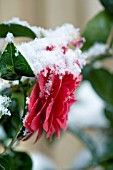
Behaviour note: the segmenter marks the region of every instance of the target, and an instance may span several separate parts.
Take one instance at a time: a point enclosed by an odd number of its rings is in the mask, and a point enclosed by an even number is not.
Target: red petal
[[[54,120],[53,125],[56,132],[56,137],[59,138],[60,138],[60,128],[57,122]]]
[[[39,100],[39,98],[38,98],[32,108],[30,113],[28,113],[28,115],[25,121],[25,127],[26,127],[28,131],[33,132],[33,130],[31,128],[31,123],[33,118],[36,114],[37,107]]]
[[[48,131],[48,120],[50,116],[51,111],[53,106],[54,101],[52,101],[47,108],[46,112],[46,116],[45,120],[43,124],[43,127],[46,132]]]
[[[28,140],[33,134],[34,133],[30,133],[28,134],[24,137],[21,139],[24,141]]]
[[[69,89],[65,86],[62,85],[62,86],[59,92],[58,96],[56,100],[58,100],[63,102],[67,101],[68,97],[69,97],[70,93]]]
[[[49,136],[51,140],[53,132],[52,128],[53,127],[49,128],[48,132],[46,134],[46,138],[49,138]]]
[[[48,72],[45,78],[44,74],[44,70],[42,70],[38,76],[38,81],[41,93],[42,98],[44,98],[45,92],[45,85],[48,79],[48,78],[50,71],[49,69],[46,69],[47,73]]]
[[[53,106],[53,108],[55,115],[56,116],[57,116],[61,115],[64,109],[64,102],[59,100],[55,101],[55,102]]]
[[[45,132],[47,132],[46,135],[47,138],[50,136],[53,131],[52,130],[52,126],[54,113],[52,110],[50,117],[49,116],[49,120],[48,123],[49,121],[48,126],[48,130]]]
[[[39,84],[37,83],[34,87],[32,91],[30,96],[30,100],[28,105],[28,109],[30,113],[31,109],[33,106],[39,95]]]
[[[39,127],[42,122],[41,121],[41,117],[40,116],[42,112],[42,111],[44,108],[46,104],[45,102],[43,106],[41,109],[33,119],[31,124],[31,128],[33,131],[37,131]],[[43,115],[42,114],[42,116],[43,116]]]
[[[56,118],[57,121],[60,127],[64,130],[68,129],[67,128],[67,120],[66,119],[62,119]]]
[[[38,134],[35,141],[36,143],[40,138],[42,136],[43,130],[42,126],[40,126],[38,132]]]
[[[52,89],[53,90],[51,94],[51,98],[55,99],[59,93],[60,87],[61,89],[62,81],[59,77],[59,75],[56,75],[54,85]]]
[[[76,86],[76,80],[73,76],[72,74],[68,74],[70,75],[65,75],[63,79],[63,85],[67,87],[68,88],[70,93],[71,93],[75,90]]]

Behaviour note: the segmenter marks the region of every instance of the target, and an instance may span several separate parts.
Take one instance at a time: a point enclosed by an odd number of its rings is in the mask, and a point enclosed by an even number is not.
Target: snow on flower
[[[10,101],[11,103],[11,99],[9,97],[0,95],[0,117],[1,119],[2,115],[6,115],[10,116],[11,114],[12,113],[8,110],[7,106],[8,108]]]
[[[73,76],[77,76],[81,71],[82,66],[85,64],[85,57],[82,56],[81,51],[79,48],[73,49],[75,50],[69,49],[68,50],[67,46],[68,42],[59,38],[43,38],[41,39],[36,39],[32,41],[27,43],[23,43],[19,45],[18,44],[18,48],[23,55],[26,59],[31,67],[35,75],[39,74],[41,70],[42,70],[47,67],[51,68],[53,71],[55,65],[57,66],[56,71],[58,74],[65,73],[65,71],[67,71],[73,74],[75,75]],[[52,47],[50,46],[54,46],[54,49],[52,50],[46,50],[47,47]],[[65,54],[64,53],[62,47],[63,47],[67,48],[67,50]],[[80,68],[77,63],[78,61],[80,64]]]
[[[60,129],[66,130],[67,126],[68,114],[71,106],[76,100],[75,95],[74,97],[74,92],[80,83],[82,78],[80,74],[81,70],[85,63],[85,55],[82,55],[80,48],[84,41],[79,34],[79,30],[73,27],[72,25],[67,24],[60,27],[56,28],[56,30],[46,30],[43,34],[47,36],[43,38],[36,38],[35,40],[25,43],[19,44],[17,47],[18,49],[23,55],[31,67],[34,73],[38,80],[31,93],[29,100],[27,100],[28,108],[28,112],[24,120],[24,124],[28,134],[25,135],[23,140],[26,140],[36,132],[38,133],[37,136],[36,141],[39,139],[44,131],[46,132],[46,137],[52,139],[53,132],[56,132],[56,137],[59,138],[60,136]],[[68,46],[71,44],[74,48],[72,49]]]
[[[68,40],[68,41],[73,39],[73,38],[75,39],[79,37],[80,37],[79,29],[77,28],[73,28],[75,27],[71,24],[68,24],[68,23],[56,28],[57,29],[51,30],[53,29],[45,29],[40,27],[34,26],[30,26],[28,22],[24,21],[21,21],[19,18],[15,17],[10,20],[3,23],[6,24],[17,24],[28,27],[30,29],[36,34],[38,38],[41,38],[43,34],[43,37],[52,37],[56,38],[57,37],[61,37],[61,38],[66,40],[67,38]]]

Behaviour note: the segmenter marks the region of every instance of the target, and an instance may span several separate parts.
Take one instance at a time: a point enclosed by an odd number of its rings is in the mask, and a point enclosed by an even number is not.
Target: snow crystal
[[[26,105],[30,103],[29,102],[30,98],[28,97],[26,97]]]
[[[80,36],[79,29],[74,27],[72,24],[67,24],[69,23],[65,24],[61,26],[56,28],[57,29],[51,30],[53,29],[45,30],[42,31],[46,37],[55,37],[53,38],[60,37],[62,39],[64,39],[68,41],[70,41],[74,39],[79,37]]]
[[[9,97],[0,95],[0,117],[1,119],[2,115],[6,115],[10,116],[11,114],[12,113],[8,110],[7,106],[8,108],[9,104],[11,101]]]
[[[83,53],[88,57],[94,57],[104,54],[107,49],[107,48],[106,44],[100,43],[95,43],[94,45],[85,52]]]
[[[10,86],[9,82],[0,78],[0,91],[4,90],[5,88],[9,88]]]
[[[59,39],[61,38],[45,38],[41,39],[36,39],[32,41],[27,43],[23,43],[19,45],[18,44],[18,48],[25,58],[31,67],[35,75],[37,75],[42,70],[47,68],[48,67],[52,69],[50,70],[54,70],[55,67],[56,69],[56,74],[65,74],[66,71],[73,74],[75,77],[81,72],[81,68],[76,64],[77,59],[82,67],[85,62],[85,57],[82,56],[81,51],[80,49],[76,49],[74,50],[68,49],[65,55],[62,51],[62,46],[66,46],[67,44],[68,43],[64,40]],[[47,52],[46,48],[48,46],[55,46],[55,48],[51,51],[48,50]]]
[[[26,128],[23,132],[23,136],[27,136],[25,135],[29,132],[28,131]]]
[[[5,39],[7,43],[12,43],[14,38],[13,34],[9,32],[8,31],[6,38]]]
[[[16,49],[15,56],[16,58],[19,54],[19,53],[18,49]]]
[[[10,84],[16,86],[14,85],[19,85],[19,80],[13,80],[15,81],[11,81]]]

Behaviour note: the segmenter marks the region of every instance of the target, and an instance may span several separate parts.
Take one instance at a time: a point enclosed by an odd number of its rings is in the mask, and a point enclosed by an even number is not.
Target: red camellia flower
[[[36,85],[34,87],[30,96],[30,100],[28,106],[28,115],[27,115],[24,123],[26,128],[28,131],[28,136],[25,137],[26,139],[36,132],[38,133],[37,136],[36,141],[40,138],[44,130],[46,133],[46,137],[52,139],[52,136],[55,131],[56,133],[56,137],[59,138],[60,136],[60,129],[65,130],[66,130],[67,126],[68,114],[70,107],[76,100],[74,96],[74,92],[80,83],[81,79],[81,75],[79,75],[75,78],[72,73],[71,75],[67,72],[63,75],[56,74],[55,71],[51,71],[51,69],[47,68],[46,71],[46,76],[44,75],[45,71],[43,69],[38,76],[38,81]]]

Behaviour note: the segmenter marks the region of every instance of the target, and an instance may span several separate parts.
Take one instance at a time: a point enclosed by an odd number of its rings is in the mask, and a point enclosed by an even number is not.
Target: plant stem
[[[20,122],[19,126],[18,127],[15,135],[12,139],[10,143],[0,155],[2,155],[12,148],[12,147],[15,142],[17,138],[19,133],[23,126],[23,122]]]

